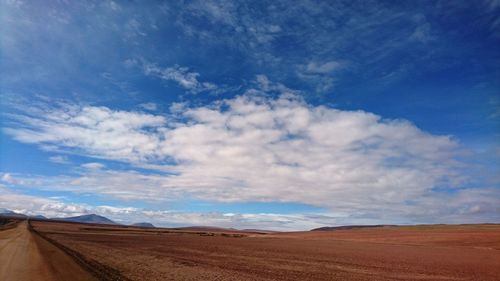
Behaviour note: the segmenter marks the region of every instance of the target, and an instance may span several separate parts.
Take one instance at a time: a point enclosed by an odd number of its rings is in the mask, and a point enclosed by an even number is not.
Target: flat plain
[[[100,280],[485,280],[500,280],[500,224],[454,225],[391,226],[374,228],[326,231],[286,232],[251,232],[204,228],[180,229],[150,229],[105,225],[95,225],[42,221],[33,221],[32,225],[43,237],[89,262],[108,271]]]

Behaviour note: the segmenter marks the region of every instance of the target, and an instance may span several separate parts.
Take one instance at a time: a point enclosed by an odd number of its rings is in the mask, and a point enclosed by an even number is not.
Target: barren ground
[[[255,234],[240,232],[221,232],[211,229],[183,230],[145,229],[49,222],[32,222],[35,229],[65,246],[80,253],[88,259],[97,261],[107,267],[116,269],[122,277],[134,280],[485,280],[500,280],[500,225],[422,226],[343,230],[331,232],[306,232]]]
[[[0,280],[5,281],[29,281],[36,280],[40,281],[59,280],[64,281],[68,280],[75,281],[96,280],[89,273],[84,270],[68,256],[60,250],[51,244],[32,233],[28,230],[26,220],[15,225],[9,224],[9,227],[4,227],[0,228]]]

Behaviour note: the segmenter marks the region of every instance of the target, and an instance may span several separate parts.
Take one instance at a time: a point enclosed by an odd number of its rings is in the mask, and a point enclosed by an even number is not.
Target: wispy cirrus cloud
[[[143,103],[138,106],[146,110],[151,111],[156,111],[158,109],[158,105],[157,104],[152,102],[147,102],[149,103]]]
[[[71,163],[66,156],[62,155],[57,155],[49,157],[49,161],[54,163],[63,164],[69,164]]]
[[[19,184],[23,184],[23,182],[19,180],[14,178],[10,173],[4,173],[0,179],[1,179],[1,181],[9,184],[13,184],[15,185]]]
[[[217,85],[210,82],[202,82],[197,78],[201,75],[199,73],[191,71],[186,67],[182,67],[178,65],[175,65],[171,67],[162,68],[154,64],[149,63],[145,63],[143,67],[146,75],[154,76],[159,78],[163,80],[172,81],[178,83],[178,85],[192,93],[196,93],[216,91],[218,89]]]
[[[326,92],[332,89],[334,85],[338,71],[345,69],[347,66],[346,62],[333,61],[319,62],[315,61],[311,61],[306,64],[300,65],[297,68],[297,76],[302,79],[308,82],[316,85],[315,88],[316,92],[320,92],[321,93]]]
[[[95,162],[90,162],[88,163],[83,164],[80,166],[86,169],[93,170],[98,170],[104,168],[105,166],[104,164]]]
[[[335,81],[341,81],[346,74],[347,67],[340,67],[339,61],[361,68],[369,66],[377,70],[363,73],[364,80],[378,79],[381,73],[392,71],[397,67],[388,58],[392,52],[405,52],[405,49],[413,49],[414,41],[431,43],[430,24],[424,20],[414,21],[415,16],[398,7],[375,3],[368,5],[357,3],[310,1],[298,1],[291,4],[287,1],[276,1],[262,6],[226,1],[194,1],[180,9],[175,15],[177,19],[176,23],[189,36],[195,37],[210,45],[226,45],[246,54],[251,63],[267,67],[269,72],[275,76],[291,79],[299,77],[318,93],[331,92]],[[420,59],[424,60],[431,54],[427,51]],[[290,71],[293,65],[298,66],[297,71]],[[199,25],[200,21],[211,23],[206,25]],[[286,45],[299,46],[298,48],[287,48]],[[405,66],[411,68],[414,64]],[[374,41],[378,42],[375,47]],[[332,76],[334,70],[336,75]]]

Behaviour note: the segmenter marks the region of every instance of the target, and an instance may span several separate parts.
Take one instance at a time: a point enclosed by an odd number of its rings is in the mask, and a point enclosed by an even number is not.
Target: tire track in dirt
[[[77,263],[89,272],[95,277],[99,280],[104,281],[131,281],[127,277],[123,276],[119,271],[115,269],[105,265],[95,260],[89,259],[80,253],[48,237],[44,234],[37,231],[29,223],[28,228],[33,232],[40,238],[58,248],[62,251],[68,255]]]
[[[26,281],[30,280],[49,281],[69,280],[76,281],[95,281],[96,279],[72,260],[69,256],[53,245],[37,236],[29,231],[27,222],[23,221],[14,228],[0,231],[0,280],[5,281]]]

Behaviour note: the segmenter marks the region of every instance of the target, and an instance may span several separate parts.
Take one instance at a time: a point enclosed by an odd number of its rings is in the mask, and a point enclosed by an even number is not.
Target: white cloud
[[[158,107],[156,103],[150,102],[146,103],[139,104],[140,107],[146,110],[151,111],[156,111]]]
[[[243,48],[254,47],[260,45],[271,43],[282,30],[281,26],[269,20],[260,20],[251,17],[247,14],[239,14],[238,11],[247,10],[247,8],[231,1],[195,1],[185,6],[178,19],[177,23],[183,28],[185,32],[191,35],[200,35],[200,33],[207,39],[211,41],[216,38],[209,38],[212,36],[211,31],[203,32],[199,28],[195,29],[192,28],[188,19],[194,18],[202,18],[214,24],[218,24],[222,27],[221,30],[229,29],[233,33],[233,37],[237,37],[250,46],[242,46]],[[220,40],[227,40],[228,38],[224,36]]]
[[[140,22],[140,21],[134,18],[131,18],[125,25],[125,29],[124,29],[126,37],[132,38],[135,37],[139,36],[143,37],[147,36],[146,32],[144,32],[144,31]]]
[[[82,205],[72,204],[66,204],[56,200],[26,195],[15,193],[5,188],[0,185],[0,191],[2,195],[0,198],[0,207],[1,207],[20,213],[31,215],[36,215],[41,214],[49,217],[68,216],[75,214],[79,215],[86,212],[86,208]]]
[[[370,4],[323,1],[297,1],[292,5],[287,1],[275,1],[261,7],[254,7],[233,1],[193,1],[171,13],[176,19],[176,23],[188,36],[196,38],[205,46],[225,47],[246,55],[242,63],[255,66],[259,69],[266,69],[267,73],[291,79],[296,78],[295,66],[308,67],[310,72],[306,73],[306,69],[298,71],[309,76],[298,76],[310,87],[321,93],[329,91],[340,81],[349,74],[354,74],[367,83],[379,79],[381,74],[400,69],[400,75],[393,77],[392,82],[409,77],[418,66],[434,65],[430,61],[438,54],[447,53],[442,41],[436,40],[431,26],[422,22],[413,22],[414,15],[418,10],[409,11],[400,7],[375,3]],[[391,54],[409,51],[417,54],[411,63],[392,60]],[[464,5],[440,7],[442,13],[450,17],[464,7]],[[351,73],[336,64],[338,60],[349,61]],[[433,44],[428,48],[415,48],[415,41]],[[488,14],[490,22],[498,24],[500,21]],[[331,70],[338,70],[336,77],[331,77]]]
[[[52,163],[65,164],[69,164],[70,162],[66,156],[60,155],[57,155],[49,157],[49,161],[54,162]]]
[[[329,212],[321,214],[303,214],[255,213],[231,213],[211,212],[207,213],[185,212],[170,210],[152,210],[129,207],[103,206],[93,206],[86,204],[77,204],[67,203],[56,198],[44,198],[16,193],[5,188],[0,185],[0,207],[20,213],[31,215],[43,215],[50,218],[75,216],[93,213],[107,217],[117,222],[127,224],[138,222],[151,222],[156,225],[169,227],[198,225],[241,228],[256,228],[285,231],[306,230],[323,226],[354,224],[373,224],[388,223],[387,216],[370,216],[366,217],[359,213],[346,214]],[[489,189],[481,190],[474,189],[459,191],[456,195],[445,198],[441,196],[430,198],[422,202],[420,206],[411,206],[399,210],[402,218],[409,213],[415,217],[411,222],[416,223],[472,223],[498,221],[500,217],[500,208],[497,200],[500,194],[499,189]],[[409,223],[406,217],[403,221],[392,220],[392,223]],[[441,203],[446,200],[446,204]]]
[[[326,92],[332,89],[334,85],[335,79],[334,74],[341,69],[345,69],[347,64],[346,62],[333,61],[319,62],[315,61],[311,61],[306,64],[299,65],[297,68],[297,76],[303,80],[311,83],[315,85],[316,91],[321,93]]]
[[[104,164],[93,162],[89,162],[91,163],[86,163],[81,165],[81,167],[86,168],[84,169],[94,170],[98,170],[104,168],[105,166]]]
[[[1,178],[1,182],[2,181],[9,184],[17,184],[21,183],[20,181],[16,179],[9,173],[4,173]]]
[[[22,127],[14,128],[6,128],[5,131],[19,141],[27,143],[37,143],[50,150],[58,149],[63,150],[70,149],[74,152],[79,152],[98,157],[129,161],[138,161],[155,155],[156,146],[159,142],[159,135],[151,131],[165,124],[167,120],[163,117],[139,112],[115,111],[105,107],[81,106],[72,106],[65,103],[55,108],[32,108],[28,114],[23,116],[17,116]]]
[[[306,203],[331,208],[348,208],[354,204],[360,207],[370,202],[369,206],[391,204],[419,195],[431,189],[444,177],[452,176],[453,155],[456,144],[447,136],[433,136],[421,131],[408,122],[383,120],[378,116],[364,112],[347,112],[324,107],[312,107],[293,99],[264,100],[241,97],[226,102],[229,110],[222,112],[217,108],[195,108],[186,112],[185,117],[191,118],[191,125],[182,124],[171,130],[165,131],[165,142],[162,146],[162,153],[179,161],[180,165],[174,168],[180,175],[168,179],[169,185],[183,188],[203,198],[226,201],[255,200],[271,200]]]
[[[250,94],[257,91],[258,92],[260,91],[264,93],[273,92],[275,92],[283,95],[292,94],[297,94],[299,91],[291,89],[280,83],[272,81],[265,75],[261,74],[257,75],[254,82],[256,85],[256,89],[250,89],[246,92]]]
[[[100,206],[93,206],[86,204],[78,204],[66,203],[59,200],[61,198],[44,198],[16,193],[0,186],[0,191],[2,195],[0,198],[0,208],[29,215],[43,215],[49,218],[60,218],[94,213],[100,215],[105,216],[117,222],[125,224],[129,224],[137,222],[150,222],[158,226],[191,226],[196,225],[243,228],[262,228],[276,230],[289,230],[310,229],[316,227],[322,226],[326,223],[334,224],[335,219],[327,216],[292,214],[253,213],[228,215],[220,212],[204,213],[171,211],[167,210],[151,210],[128,207]]]
[[[315,74],[328,74],[342,67],[342,63],[335,61],[329,61],[327,62],[322,63],[314,62],[310,62],[306,65],[305,66],[304,71],[308,73]]]
[[[426,210],[441,210],[440,203],[428,200],[434,193],[433,188],[440,186],[457,187],[465,181],[456,158],[459,152],[458,144],[450,137],[432,135],[403,120],[386,120],[377,115],[362,111],[344,111],[322,106],[311,106],[291,94],[275,99],[261,97],[242,96],[205,106],[192,108],[183,105],[184,110],[172,112],[168,117],[134,112],[116,111],[104,107],[64,106],[45,110],[45,115],[17,118],[20,126],[5,129],[17,140],[52,147],[64,151],[80,153],[96,157],[127,162],[140,167],[156,170],[158,174],[142,174],[133,170],[121,171],[99,169],[80,171],[81,176],[34,179],[53,189],[99,194],[127,200],[167,201],[187,197],[203,200],[231,202],[257,201],[272,202],[298,202],[356,215],[415,216],[417,209],[408,207],[410,200],[419,207],[430,202],[437,204],[426,206]],[[272,84],[263,75],[258,81],[264,89]]]
[[[189,68],[176,65],[172,67],[161,68],[154,64],[149,63],[145,63],[143,67],[144,67],[144,73],[147,75],[155,76],[165,80],[177,82],[180,86],[189,91],[193,93],[197,93],[217,90],[217,85],[209,82],[200,82],[197,78],[201,75],[198,73],[189,71]]]

